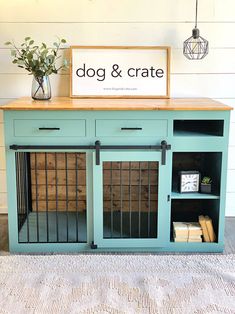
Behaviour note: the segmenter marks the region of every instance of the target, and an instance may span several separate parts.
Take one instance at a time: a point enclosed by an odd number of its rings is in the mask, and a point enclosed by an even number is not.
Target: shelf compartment
[[[220,201],[217,199],[172,199],[171,214],[171,232],[170,236],[171,242],[178,243],[182,242],[174,242],[173,239],[173,222],[198,222],[198,215],[204,215],[204,216],[208,215],[212,220],[214,231],[216,235],[216,242],[202,242],[205,243],[218,243],[218,235],[219,215],[219,211]],[[190,244],[195,242],[183,242],[181,243],[186,243]]]
[[[220,136],[222,137],[224,133],[224,121],[222,120],[174,120],[173,125],[173,132],[174,136]]]
[[[220,187],[222,159],[222,152],[174,152],[173,155],[172,185],[172,191],[173,197],[182,199],[183,198],[203,198],[208,199],[218,198],[220,194]],[[179,194],[179,171],[189,171],[191,170],[195,170],[200,172],[202,178],[203,176],[207,176],[211,177],[212,181],[212,194],[192,193],[185,193]],[[196,195],[193,197],[192,196],[192,194]],[[182,195],[182,197],[179,196]]]

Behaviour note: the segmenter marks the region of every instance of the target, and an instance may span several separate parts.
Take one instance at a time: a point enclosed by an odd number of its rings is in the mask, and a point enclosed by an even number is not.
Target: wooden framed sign
[[[170,47],[156,46],[71,46],[70,51],[70,97],[79,98],[170,98]]]

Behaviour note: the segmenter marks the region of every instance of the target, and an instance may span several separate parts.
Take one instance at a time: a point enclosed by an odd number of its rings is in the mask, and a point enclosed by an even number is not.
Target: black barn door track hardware
[[[100,151],[103,150],[154,150],[161,151],[161,164],[164,165],[166,164],[166,151],[171,149],[171,145],[167,144],[168,143],[164,140],[163,140],[160,145],[101,145],[101,141],[97,141],[96,140],[95,145],[11,145],[10,148],[12,150],[39,150],[46,149],[51,150],[49,149],[62,150],[75,150],[73,149],[95,150],[96,154],[96,165],[100,165]]]

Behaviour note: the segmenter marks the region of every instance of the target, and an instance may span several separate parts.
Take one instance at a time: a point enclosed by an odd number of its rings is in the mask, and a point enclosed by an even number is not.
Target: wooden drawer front
[[[141,136],[158,137],[167,136],[167,120],[157,120],[159,119],[153,120],[130,120],[132,119],[126,120],[111,120],[96,120],[96,137],[102,136],[102,137],[106,136],[129,137],[143,137]]]
[[[17,137],[75,137],[86,137],[86,119],[80,119],[72,120],[74,119],[62,120],[46,120],[48,119],[40,120],[28,120],[21,119],[17,120],[14,120],[14,136]]]

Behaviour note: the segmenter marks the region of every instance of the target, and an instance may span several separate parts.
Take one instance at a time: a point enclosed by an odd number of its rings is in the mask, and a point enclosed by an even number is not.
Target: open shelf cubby
[[[224,132],[224,121],[222,120],[174,120],[173,129],[173,134],[176,136],[223,136]]]
[[[173,155],[172,185],[172,198],[175,199],[218,199],[220,195],[221,168],[222,158],[222,152],[174,152]],[[179,193],[179,171],[190,171],[195,170],[200,172],[201,178],[204,176],[209,176],[212,180],[212,193],[210,194],[197,193]]]
[[[172,200],[171,213],[171,241],[173,241],[173,222],[198,222],[199,215],[205,215],[209,216],[212,220],[214,231],[216,235],[216,243],[218,239],[219,212],[219,208],[220,204],[219,200],[214,199],[208,200],[210,199],[198,199],[190,200],[186,199],[182,200],[175,199]]]

